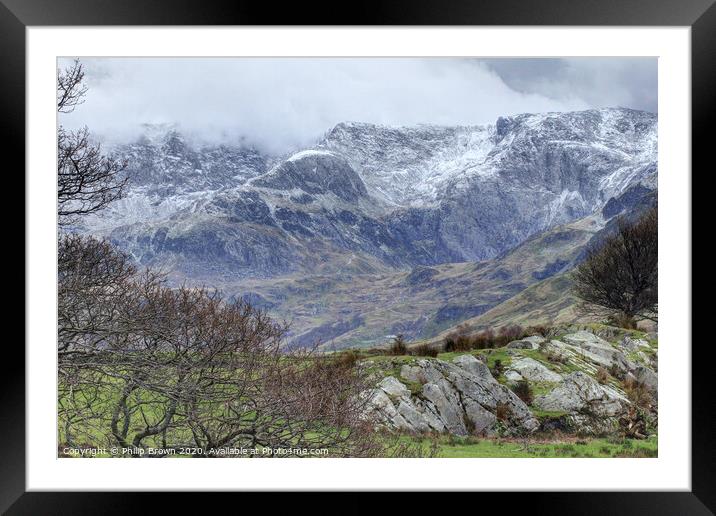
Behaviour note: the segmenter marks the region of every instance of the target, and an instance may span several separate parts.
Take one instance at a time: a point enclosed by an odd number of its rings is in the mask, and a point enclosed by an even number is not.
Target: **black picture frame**
[[[716,0],[404,0],[392,1],[366,0],[350,5],[333,2],[296,3],[280,5],[266,2],[191,0],[0,0],[0,111],[2,156],[17,156],[15,170],[24,170],[24,150],[25,114],[25,31],[28,26],[137,25],[462,25],[691,26],[692,76],[692,168],[703,174],[712,169],[710,131],[716,106]],[[543,509],[551,514],[685,514],[690,515],[711,514],[716,507],[716,458],[711,438],[714,434],[714,403],[709,382],[713,362],[707,360],[708,346],[694,337],[692,349],[692,492],[668,492],[510,493],[508,503],[504,493],[479,493],[482,508],[495,503],[540,513]],[[124,514],[147,506],[147,493],[25,493],[25,354],[23,348],[6,346],[3,372],[0,376],[0,433],[4,447],[0,456],[0,509],[10,514]],[[197,495],[173,493],[162,502],[165,512],[197,501]],[[363,513],[376,509],[366,498],[353,497],[352,508]],[[294,495],[291,502],[300,506],[307,497]],[[414,496],[412,502],[422,503],[423,496]],[[211,505],[223,502],[223,495]],[[309,502],[315,508],[318,498]]]

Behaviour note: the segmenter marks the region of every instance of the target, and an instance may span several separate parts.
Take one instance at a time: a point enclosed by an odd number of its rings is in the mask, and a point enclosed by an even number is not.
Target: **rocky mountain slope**
[[[568,224],[560,226],[530,238],[512,250],[490,260],[414,267],[410,269],[369,274],[318,274],[224,284],[226,292],[243,292],[247,299],[270,308],[276,315],[291,322],[291,338],[295,345],[308,345],[322,343],[329,349],[357,346],[368,346],[383,342],[391,335],[402,334],[410,340],[428,338],[469,318],[475,317],[508,300],[528,287],[571,268],[580,256],[584,247],[605,224],[599,216],[590,216]]]
[[[381,427],[416,433],[449,433],[457,435],[525,435],[539,430],[596,435],[613,434],[634,427],[636,408],[649,423],[640,432],[655,432],[658,364],[656,342],[637,332],[594,326],[586,329],[569,328],[549,338],[537,335],[509,343],[505,348],[482,350],[465,353],[445,353],[436,358],[400,357],[377,357],[364,360],[363,364],[374,376],[377,387],[365,393],[371,401],[365,416]],[[520,381],[528,383],[533,394],[532,399],[523,400],[513,392]],[[630,390],[639,387],[638,396]]]
[[[129,161],[129,194],[102,213],[86,218],[85,227],[77,229],[108,237],[140,263],[168,270],[172,281],[215,286],[235,296],[244,297],[295,323],[293,336],[301,343],[339,339],[340,346],[374,342],[398,331],[425,338],[460,320],[479,315],[538,281],[542,281],[571,267],[590,234],[603,230],[614,215],[635,203],[626,193],[637,191],[639,200],[657,187],[657,120],[654,114],[624,109],[603,109],[569,113],[530,114],[501,118],[491,125],[462,127],[390,127],[345,122],[331,129],[314,147],[283,156],[268,156],[237,141],[234,146],[197,144],[170,126],[147,126],[136,142],[114,150]],[[519,272],[497,262],[517,262],[513,251],[537,238],[541,252],[526,258]],[[549,232],[579,220],[590,221],[590,229],[566,230],[566,242]]]

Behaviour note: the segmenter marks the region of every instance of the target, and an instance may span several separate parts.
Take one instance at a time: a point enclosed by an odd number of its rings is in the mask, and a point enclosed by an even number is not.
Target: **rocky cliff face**
[[[454,355],[448,359],[397,357],[391,360],[377,361],[367,360],[365,364],[379,380],[375,389],[364,393],[371,400],[365,416],[380,427],[416,433],[449,433],[457,435],[524,435],[540,430],[558,430],[571,433],[598,435],[617,433],[634,424],[632,410],[637,402],[652,424],[656,424],[655,402],[657,395],[657,353],[655,344],[639,335],[610,328],[589,328],[548,339],[538,336],[510,343],[505,348]],[[536,394],[528,405],[512,391],[518,383],[526,381]],[[624,391],[624,385],[634,385],[644,390],[638,399]],[[499,356],[501,368],[495,369],[495,359]],[[602,332],[610,341],[595,334]]]
[[[623,109],[604,109],[580,112],[527,115],[499,119],[494,125],[469,127],[433,127],[393,128],[357,123],[338,124],[316,147],[285,157],[267,157],[253,149],[223,146],[211,147],[192,145],[176,130],[158,131],[116,151],[130,161],[131,188],[127,199],[88,222],[88,230],[106,234],[147,264],[169,264],[185,273],[208,268],[233,278],[251,276],[270,277],[291,271],[283,259],[268,260],[266,256],[275,250],[286,251],[299,270],[309,272],[319,250],[321,259],[354,253],[392,268],[488,259],[508,250],[534,234],[600,210],[611,199],[637,184],[648,190],[656,186],[656,117],[652,114]]]

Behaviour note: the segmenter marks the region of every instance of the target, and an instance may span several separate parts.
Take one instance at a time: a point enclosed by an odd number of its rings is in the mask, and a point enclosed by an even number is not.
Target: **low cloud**
[[[93,133],[110,142],[136,139],[142,123],[170,123],[201,140],[217,142],[245,142],[268,152],[281,153],[310,144],[340,121],[360,121],[392,125],[434,124],[465,125],[491,123],[499,116],[527,112],[563,111],[613,105],[648,109],[656,100],[655,60],[640,60],[635,71],[633,64],[616,63],[619,59],[510,60],[382,58],[84,58],[88,91],[85,103],[72,114],[62,116],[61,123],[67,127],[89,126]]]

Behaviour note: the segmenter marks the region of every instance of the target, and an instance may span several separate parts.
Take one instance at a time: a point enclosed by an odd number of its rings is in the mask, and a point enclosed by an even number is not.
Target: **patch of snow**
[[[287,159],[286,161],[294,162],[307,157],[316,156],[332,156],[335,154],[329,151],[321,150],[310,149],[308,150],[304,150],[294,154]]]

